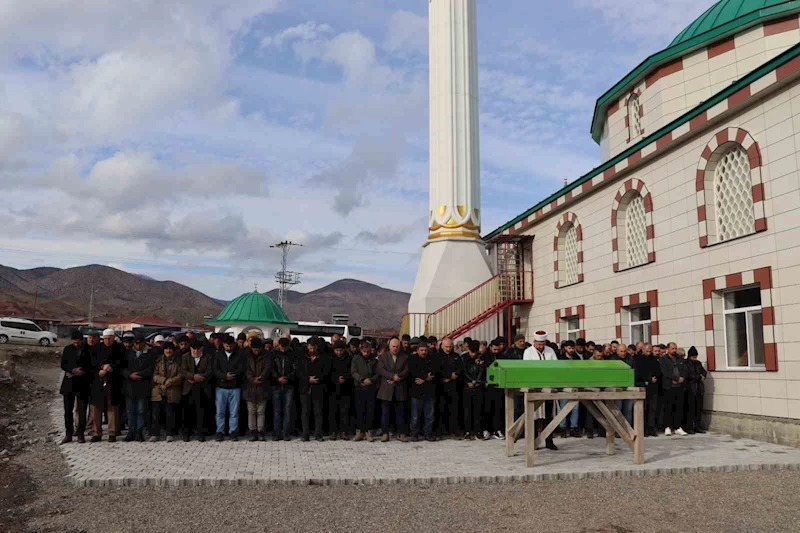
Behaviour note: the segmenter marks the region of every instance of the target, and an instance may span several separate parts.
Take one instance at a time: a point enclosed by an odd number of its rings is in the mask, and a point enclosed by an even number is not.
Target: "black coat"
[[[324,396],[326,388],[326,384],[330,375],[331,365],[330,357],[325,355],[319,355],[313,360],[305,354],[297,359],[296,373],[298,380],[298,392],[303,395]],[[308,380],[313,376],[319,379],[318,383],[312,385]]]
[[[656,384],[661,376],[661,370],[658,359],[654,355],[646,356],[639,354],[634,357],[634,364],[635,382],[637,386],[646,386],[652,384],[652,378],[657,378]]]
[[[64,395],[69,394],[74,394],[88,399],[93,376],[91,365],[91,359],[89,354],[87,344],[82,344],[77,349],[71,344],[63,349],[60,368],[65,372],[60,389],[60,394]],[[85,372],[84,376],[73,376],[72,373],[76,368],[80,368]]]
[[[703,378],[707,377],[707,372],[700,361],[688,359],[686,362],[688,369],[688,376],[687,380],[689,393],[697,394],[704,394],[704,385]]]
[[[470,356],[468,352],[462,356],[464,368],[463,378],[464,384],[464,388],[468,389],[468,383],[472,383],[479,387],[485,384],[486,378],[486,367],[485,362],[479,354],[474,360]]]
[[[155,361],[151,354],[147,351],[143,352],[138,358],[134,349],[128,349],[125,354],[124,364],[121,370],[123,378],[123,392],[126,397],[137,399],[149,399],[151,394],[151,380],[153,373]],[[130,379],[131,373],[137,373],[141,379],[136,381]]]
[[[441,376],[442,363],[437,354],[430,354],[424,358],[417,356],[410,356],[409,361],[410,390],[409,394],[411,398],[425,399],[430,398],[435,398],[436,392],[437,384]],[[426,381],[421,384],[416,383],[416,378],[426,379],[429,373],[433,376],[431,381]]]
[[[200,387],[200,389],[208,397],[213,397],[214,383],[213,365],[214,355],[203,352],[196,366],[190,350],[190,353],[184,356],[181,366],[183,377],[183,394],[188,395],[195,386]],[[195,374],[202,376],[204,381],[197,383],[192,383],[191,380]]]
[[[124,400],[122,389],[124,379],[121,372],[125,359],[125,349],[122,344],[115,342],[110,348],[101,343],[93,347],[88,347],[93,374],[93,379],[91,389],[91,399],[93,403],[99,403],[106,397],[113,406],[119,406],[123,404]],[[102,366],[108,364],[114,370],[102,377],[99,374]]]
[[[514,345],[512,345],[503,353],[497,356],[495,359],[514,360],[523,360],[525,348],[521,349],[518,348]]]
[[[294,388],[296,379],[296,358],[293,350],[290,347],[286,352],[282,352],[279,348],[274,348],[271,353],[271,361],[269,377],[272,387],[284,391],[291,390]],[[278,381],[280,377],[284,377],[288,379],[287,384],[282,384]]]
[[[229,359],[224,350],[217,351],[214,357],[213,364],[214,375],[216,379],[216,388],[231,389],[241,388],[245,378],[245,374],[247,365],[245,353],[237,347],[235,347]],[[227,380],[227,373],[234,374],[233,380]]]
[[[462,356],[453,351],[448,355],[443,351],[439,351],[439,357],[441,364],[441,372],[442,380],[447,379],[452,379],[452,375],[456,373],[456,380],[441,384],[444,387],[452,387],[457,386],[458,381],[463,377],[464,369],[464,364]]]
[[[353,357],[347,352],[341,357],[331,356],[330,376],[331,392],[337,396],[351,396],[353,393],[353,380],[351,370]],[[344,383],[340,384],[338,379],[341,377],[345,379]]]
[[[662,379],[661,381],[663,389],[665,390],[680,386],[678,383],[673,383],[673,381],[677,382],[681,376],[677,357],[673,359],[668,355],[665,354],[659,358],[659,363],[662,375]]]

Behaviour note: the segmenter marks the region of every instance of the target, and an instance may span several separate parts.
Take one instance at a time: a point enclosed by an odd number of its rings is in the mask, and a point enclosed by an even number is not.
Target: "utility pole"
[[[272,248],[281,249],[282,254],[281,265],[281,270],[276,274],[275,279],[279,286],[279,304],[283,309],[286,302],[286,292],[292,287],[301,283],[300,278],[301,273],[287,270],[288,260],[288,256],[290,248],[296,246],[302,247],[304,245],[287,241],[283,241],[269,247]]]
[[[93,326],[93,301],[95,292],[96,292],[94,288],[94,284],[92,281],[90,297],[89,312],[89,326]]]
[[[35,284],[36,291],[35,292],[35,298],[33,308],[33,315],[32,320],[35,321],[36,317],[36,313],[38,301],[38,291],[39,289],[38,284]]]

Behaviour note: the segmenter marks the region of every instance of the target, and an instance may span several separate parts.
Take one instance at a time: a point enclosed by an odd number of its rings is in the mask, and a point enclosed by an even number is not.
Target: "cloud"
[[[384,47],[389,51],[401,55],[422,54],[426,54],[428,50],[428,18],[416,14],[405,10],[401,10],[392,14],[389,24],[389,28],[388,33],[384,42]]]
[[[288,42],[301,41],[322,41],[324,38],[333,33],[333,28],[327,24],[318,24],[314,21],[309,21],[286,29],[274,35],[267,36],[262,39],[260,45],[261,49],[273,47],[279,48]]]
[[[156,44],[123,49],[104,54],[94,61],[83,61],[68,70],[69,87],[61,96],[60,106],[65,119],[60,126],[69,134],[76,132],[108,141],[123,138],[131,129],[152,122],[180,108],[207,108],[213,105],[219,93],[227,57],[218,50],[201,43],[189,42],[182,45],[164,48]]]
[[[333,188],[337,191],[334,197],[333,208],[335,212],[342,216],[346,216],[359,207],[365,205],[365,195],[363,191],[372,182],[382,181],[396,173],[398,167],[401,151],[396,144],[387,143],[371,138],[362,138],[356,142],[349,157],[340,164],[327,169],[313,177],[309,181],[309,185],[316,184],[323,184]]]
[[[718,0],[650,0],[573,0],[577,6],[590,8],[599,12],[604,22],[613,29],[617,38],[628,41],[638,41],[643,38],[652,42],[657,40],[665,46],[689,24],[706,10]]]
[[[22,183],[9,178],[7,185],[12,188],[21,188],[36,185],[63,191],[78,201],[88,197],[116,210],[125,212],[146,203],[151,206],[166,204],[176,205],[197,198],[213,198],[223,191],[227,194],[239,194],[257,197],[268,197],[268,180],[260,169],[249,167],[238,161],[207,160],[200,158],[184,162],[176,167],[166,167],[152,152],[116,152],[108,158],[93,162],[86,173],[82,172],[83,159],[74,153],[57,159],[43,174],[33,174]]]
[[[338,35],[328,43],[323,58],[342,67],[348,79],[352,82],[362,81],[376,62],[376,52],[375,47],[371,41],[359,32],[346,32]]]
[[[282,4],[281,0],[180,0],[141,0],[123,3],[100,0],[26,0],[22,2],[3,2],[0,13],[0,54],[10,58],[25,56],[48,66],[60,63],[63,59],[73,62],[76,57],[100,56],[110,50],[123,48],[135,42],[175,43],[185,39],[214,40],[241,30],[255,16],[276,11]]]
[[[358,233],[355,238],[356,241],[362,241],[371,244],[380,246],[400,243],[406,240],[410,236],[417,236],[424,230],[426,230],[428,221],[424,217],[407,224],[394,224],[381,226],[373,230],[364,230]]]

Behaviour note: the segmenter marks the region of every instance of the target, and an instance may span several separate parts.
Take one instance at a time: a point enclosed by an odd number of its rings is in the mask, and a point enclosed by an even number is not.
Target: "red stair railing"
[[[436,336],[440,338],[447,336],[456,337],[479,325],[502,310],[514,304],[533,302],[533,273],[529,271],[512,271],[498,274],[431,314],[427,319],[426,334]]]

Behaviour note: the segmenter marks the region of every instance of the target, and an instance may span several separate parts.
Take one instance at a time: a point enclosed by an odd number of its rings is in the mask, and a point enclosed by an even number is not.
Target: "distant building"
[[[183,325],[178,323],[161,319],[153,316],[144,316],[138,315],[136,316],[132,316],[120,318],[115,320],[109,321],[108,327],[117,331],[131,331],[136,328],[147,327],[163,327],[168,328],[175,327],[179,328]]]
[[[289,319],[282,308],[268,296],[255,291],[240,296],[227,305],[215,319],[207,323],[215,327],[216,332],[230,333],[235,336],[241,333],[247,334],[254,331],[264,338],[275,338],[284,333],[288,333],[291,327],[298,324]]]

